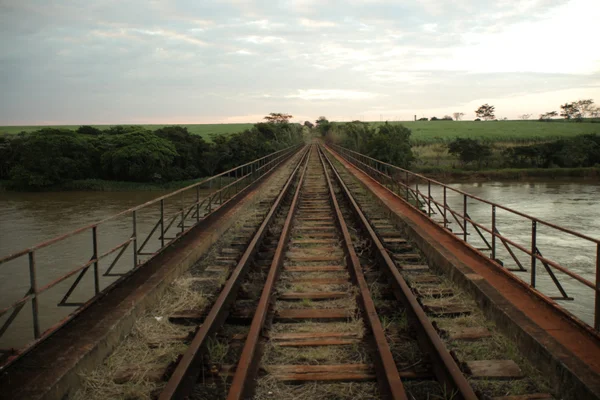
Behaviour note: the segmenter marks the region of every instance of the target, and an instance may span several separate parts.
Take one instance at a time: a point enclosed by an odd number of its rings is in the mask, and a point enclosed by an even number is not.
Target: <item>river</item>
[[[1,257],[106,217],[159,196],[162,192],[81,192],[25,193],[0,191],[0,253]],[[553,182],[495,182],[454,184],[453,187],[556,224],[598,238],[600,234],[600,183]],[[538,246],[543,255],[557,261],[590,280],[595,278],[595,248],[580,240],[557,234],[543,227],[538,227]],[[53,246],[36,254],[37,270],[39,285],[45,284],[88,260],[91,255],[91,232],[87,232],[62,244]],[[7,307],[25,294],[29,284],[28,266],[25,259],[0,266],[0,308]],[[560,303],[590,324],[593,319],[593,291],[561,275],[561,279],[569,296],[575,297],[574,301]],[[55,307],[70,285],[71,279],[40,297],[40,306],[42,331],[75,308]],[[22,345],[31,339],[31,306],[27,303],[13,325],[0,340],[0,348]],[[531,223],[502,212],[497,213],[497,225],[501,233],[528,247],[531,239]],[[99,227],[100,253],[125,240],[132,233],[130,219],[124,219]],[[469,216],[478,221],[490,222],[490,207],[469,201]],[[540,288],[551,295],[558,293],[538,262],[538,283]],[[139,229],[148,231],[156,221],[157,214],[155,210],[144,218],[138,217]],[[450,194],[447,201],[462,212],[462,197]],[[93,278],[87,275],[83,286],[77,290],[93,291]],[[510,267],[510,254],[500,249],[497,256]],[[469,238],[477,248],[484,243],[473,234]],[[530,261],[522,256],[523,264],[528,270]],[[0,318],[0,326],[7,319],[8,314]],[[529,276],[528,272],[519,274],[526,280]],[[132,252],[122,256],[131,259]],[[112,282],[104,280],[102,286]]]

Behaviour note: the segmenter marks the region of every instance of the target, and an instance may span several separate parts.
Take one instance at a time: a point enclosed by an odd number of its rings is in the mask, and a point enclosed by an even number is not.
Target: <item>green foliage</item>
[[[367,153],[372,157],[377,159],[397,166],[403,168],[408,168],[414,159],[410,144],[410,139],[411,131],[407,128],[401,125],[391,125],[387,124],[380,126],[376,134],[372,136],[371,140],[367,144]]]
[[[149,131],[140,130],[122,134],[116,134],[107,137],[108,143],[108,150],[101,155],[101,163],[102,169],[110,179],[130,181],[146,182],[155,180],[159,182],[163,178],[161,174],[171,164],[178,154],[174,145],[166,139],[160,137]]]
[[[14,184],[18,186],[37,188],[56,184],[73,179],[80,179],[91,176],[95,176],[96,172],[93,167],[92,161],[96,151],[95,147],[84,137],[72,131],[46,128],[25,137],[13,149],[13,161],[17,164],[10,169],[9,175]]]
[[[192,134],[185,126],[162,126],[154,132],[141,126],[111,126],[104,130],[89,126],[83,126],[76,130],[46,128],[30,133],[21,133],[17,135],[0,135],[0,180],[10,179],[9,187],[25,189],[40,189],[62,185],[66,187],[69,182],[85,180],[89,181],[102,180],[132,182],[150,182],[162,184],[173,181],[190,180],[224,171],[302,141],[302,126],[279,121],[278,123],[260,123],[242,132],[225,135],[214,135],[211,142],[207,142],[202,136]]]
[[[590,167],[600,164],[600,135],[582,135],[577,137],[569,139],[563,139],[545,143],[522,146],[518,146],[506,149],[503,153],[504,161],[505,166],[519,168],[540,168],[563,167],[569,168],[584,167]]]
[[[448,144],[448,153],[458,156],[462,163],[465,164],[477,162],[478,168],[480,168],[482,163],[489,157],[492,155],[490,145],[482,144],[477,140],[466,138],[458,138]]]
[[[411,148],[410,140],[411,130],[402,125],[386,123],[375,126],[373,124],[357,121],[343,124],[335,124],[328,134],[328,140],[337,142],[342,146],[391,164],[404,168],[408,168],[414,159]]]

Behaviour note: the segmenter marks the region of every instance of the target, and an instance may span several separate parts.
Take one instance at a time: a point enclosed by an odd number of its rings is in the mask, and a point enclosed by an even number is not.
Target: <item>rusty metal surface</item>
[[[289,240],[291,229],[291,223],[297,209],[299,196],[301,190],[308,165],[308,161],[309,153],[304,164],[291,204],[282,229],[271,265],[249,330],[227,398],[229,400],[242,399],[246,392],[246,385],[248,378],[252,373],[251,368],[256,362],[255,356],[260,334],[264,326],[271,299],[276,282],[281,271],[286,247]]]
[[[393,261],[349,190],[337,172],[330,160],[325,157],[334,173],[336,179],[341,188],[344,195],[351,204],[363,227],[368,233],[373,245],[377,248],[378,254],[382,260],[392,283],[399,293],[411,320],[416,322],[414,326],[418,332],[417,337],[422,350],[432,358],[432,364],[434,372],[439,382],[451,391],[456,392],[460,399],[477,400],[476,395],[449,352],[435,329]]]
[[[358,257],[353,246],[351,236],[336,197],[323,155],[319,148],[319,157],[322,164],[333,206],[335,211],[336,221],[342,233],[345,251],[349,255],[351,268],[350,271],[360,291],[359,299],[361,300],[366,322],[370,328],[377,350],[379,368],[383,373],[379,378],[382,384],[383,388],[382,392],[387,394],[394,399],[408,399],[401,380],[382,325],[375,306]]]
[[[575,320],[554,302],[547,298],[513,275],[448,231],[406,201],[396,193],[333,151],[328,150],[338,161],[376,196],[405,227],[423,251],[452,276],[454,281],[471,291],[486,311],[505,333],[518,339],[520,348],[536,365],[552,379],[556,389],[566,398],[600,398],[600,341],[596,332],[588,326]],[[560,392],[568,387],[568,391]]]
[[[128,331],[135,316],[144,311],[156,291],[160,291],[161,285],[177,274],[177,270],[191,265],[216,239],[215,234],[221,234],[235,217],[235,212],[257,196],[261,182],[259,180],[248,189],[248,197],[244,196],[227,203],[206,217],[205,223],[195,227],[190,233],[180,237],[176,246],[170,246],[139,268],[126,274],[122,279],[114,283],[94,301],[82,308],[86,312],[79,312],[59,329],[52,329],[54,333],[34,347],[30,348],[26,355],[17,359],[0,372],[0,398],[13,400],[50,399],[64,399],[73,388],[72,384],[80,379],[79,372],[89,370],[91,364],[95,366],[98,360],[106,357],[121,338],[121,334]],[[0,358],[16,356],[15,352],[2,352]]]
[[[201,353],[210,337],[221,327],[229,312],[229,307],[234,299],[248,268],[249,264],[265,234],[267,229],[274,217],[297,174],[301,167],[302,160],[295,168],[286,183],[283,189],[273,204],[267,215],[240,259],[203,323],[193,339],[189,347],[182,357],[167,384],[159,396],[161,400],[178,398],[183,398],[190,393],[201,372]],[[301,160],[307,156],[305,152]]]
[[[459,228],[456,234],[461,236],[464,242],[468,243],[468,226],[471,225],[486,247],[476,251],[490,250],[489,258],[500,267],[497,258],[497,238],[502,243],[521,272],[527,271],[513,249],[526,258],[530,265],[529,286],[549,301],[564,300],[573,300],[563,287],[554,270],[564,274],[593,291],[595,297],[594,320],[591,326],[557,304],[573,321],[587,327],[598,336],[600,329],[600,272],[596,272],[594,281],[587,279],[556,261],[544,257],[538,246],[539,227],[543,226],[550,228],[558,234],[566,235],[570,239],[578,238],[588,242],[594,248],[600,248],[600,240],[537,218],[502,205],[470,194],[429,178],[375,159],[336,145],[329,145],[345,159],[393,192],[404,197],[409,205],[416,209],[427,208],[421,211],[431,219],[436,212],[431,207],[432,203],[437,210],[437,214],[443,216],[441,223],[445,229],[449,226],[448,214],[453,218]],[[529,248],[501,234],[497,227],[497,210],[503,210],[530,222],[530,244]],[[491,206],[491,226],[489,227],[472,219],[468,213],[468,199]],[[536,287],[536,280],[540,264],[560,293],[559,297],[546,297]],[[454,192],[462,197],[462,210],[457,211],[448,205],[447,192]],[[431,194],[431,184],[441,187],[443,191],[443,201],[437,201]],[[427,192],[419,191],[419,181],[427,183]],[[589,256],[595,258],[597,266],[600,262],[600,253],[597,251]],[[492,239],[488,241],[483,232],[487,233]],[[514,271],[511,269],[502,268],[507,271]],[[516,279],[521,279],[514,275]]]

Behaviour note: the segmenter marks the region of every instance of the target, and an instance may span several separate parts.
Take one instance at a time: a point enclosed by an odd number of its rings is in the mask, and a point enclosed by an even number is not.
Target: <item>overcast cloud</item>
[[[0,0],[0,85],[2,96],[0,125],[26,124],[255,122],[268,112],[289,112],[295,120],[314,119],[321,114],[337,120],[410,120],[414,115],[432,117],[460,111],[473,118],[475,108],[484,102],[496,105],[497,116],[513,118],[522,113],[538,113],[559,109],[559,104],[581,98],[594,98],[600,104],[600,53],[598,49],[600,0],[501,0],[410,1],[373,0],[319,1],[235,0],[212,2],[201,0]]]

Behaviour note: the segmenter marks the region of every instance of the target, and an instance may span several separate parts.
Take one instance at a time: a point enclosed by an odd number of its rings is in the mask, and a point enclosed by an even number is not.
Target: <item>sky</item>
[[[321,114],[332,120],[408,120],[464,112],[464,119],[474,119],[474,110],[484,102],[496,106],[496,117],[514,119],[523,114],[537,114],[557,110],[565,102],[591,98],[600,104],[600,0],[555,1],[551,0],[424,0],[416,1],[394,0],[291,0],[0,0],[0,125],[69,124],[171,124],[256,122],[271,111],[293,114],[293,121],[315,120]]]

